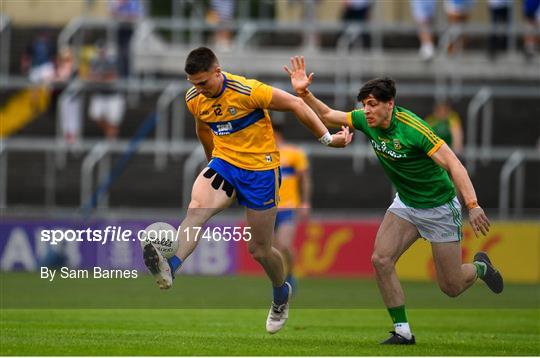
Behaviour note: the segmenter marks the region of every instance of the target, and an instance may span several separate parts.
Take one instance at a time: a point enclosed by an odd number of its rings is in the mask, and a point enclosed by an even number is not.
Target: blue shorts
[[[444,4],[445,8],[447,12],[455,13],[463,15],[466,15],[470,13],[475,4],[475,0],[446,0]]]
[[[278,229],[280,225],[287,223],[294,223],[296,216],[294,209],[278,209],[278,211],[276,217],[275,226],[275,230],[277,230]]]
[[[523,6],[524,14],[526,18],[531,20],[540,19],[540,0],[526,0],[523,2]]]
[[[279,188],[281,181],[281,172],[279,168],[259,171],[248,170],[237,167],[220,158],[212,158],[208,165],[208,167],[213,169],[232,185],[236,191],[237,199],[240,205],[253,209],[260,210],[268,209],[276,206],[279,201]]]
[[[410,3],[414,19],[420,22],[425,22],[429,21],[434,18],[436,9],[436,0],[430,0],[432,1],[424,0],[411,0]]]

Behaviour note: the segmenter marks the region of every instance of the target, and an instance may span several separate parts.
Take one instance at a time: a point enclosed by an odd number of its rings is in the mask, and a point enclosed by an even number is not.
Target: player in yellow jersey
[[[297,225],[298,219],[305,218],[309,213],[311,206],[311,180],[309,170],[309,163],[306,153],[300,148],[286,142],[283,136],[283,128],[279,125],[274,124],[273,128],[276,141],[280,154],[282,181],[279,193],[280,199],[275,226],[275,246],[280,251],[284,258],[286,265],[286,281],[295,289],[296,281],[293,275],[294,251],[293,244],[297,229]]]
[[[214,215],[231,205],[235,199],[246,208],[247,225],[250,229],[248,247],[254,259],[261,264],[273,284],[273,300],[266,323],[268,333],[274,333],[281,329],[288,317],[288,301],[293,289],[285,280],[283,257],[272,245],[280,178],[279,169],[279,153],[275,143],[268,110],[291,111],[323,144],[333,147],[345,147],[353,137],[345,126],[339,133],[332,135],[311,109],[299,98],[253,79],[249,79],[223,71],[214,53],[206,47],[200,47],[190,52],[184,65],[188,81],[195,85],[186,93],[186,104],[196,121],[196,133],[204,149],[209,163],[195,181],[187,214],[179,229],[179,248],[175,256],[167,261],[151,243],[145,246],[143,255],[146,265],[155,277],[160,288],[165,289],[172,287],[173,274],[196,247],[202,226]]]

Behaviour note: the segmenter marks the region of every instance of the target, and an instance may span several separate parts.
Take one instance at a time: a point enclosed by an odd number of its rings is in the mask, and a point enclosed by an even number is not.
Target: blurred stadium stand
[[[495,209],[502,215],[522,215],[540,207],[540,153],[538,147],[540,131],[540,57],[525,60],[521,52],[521,39],[525,31],[517,10],[508,29],[501,29],[508,37],[508,50],[493,61],[486,56],[491,25],[475,19],[461,29],[450,28],[440,18],[433,27],[439,44],[437,54],[431,62],[422,62],[418,56],[417,29],[410,17],[394,15],[400,11],[409,11],[407,2],[374,2],[374,17],[365,25],[345,25],[336,21],[279,21],[280,9],[271,9],[274,3],[267,1],[245,1],[259,7],[256,19],[247,15],[254,10],[239,7],[237,19],[230,25],[234,35],[231,49],[216,51],[225,70],[253,77],[290,91],[288,79],[282,68],[293,54],[306,55],[309,70],[317,74],[312,89],[321,99],[341,110],[354,109],[356,93],[364,80],[387,74],[396,79],[398,91],[397,103],[423,116],[427,115],[436,99],[451,98],[464,120],[466,150],[463,157],[484,206]],[[196,141],[193,121],[183,103],[183,95],[188,87],[183,70],[184,59],[191,48],[207,43],[216,26],[204,22],[203,2],[173,1],[173,18],[149,17],[136,25],[131,44],[131,76],[114,85],[127,93],[128,107],[117,142],[104,144],[100,131],[90,120],[83,120],[82,140],[72,145],[65,143],[55,111],[35,113],[35,119],[8,137],[2,138],[0,149],[0,207],[7,213],[18,213],[22,208],[45,209],[68,209],[83,206],[129,147],[129,142],[143,123],[154,114],[160,120],[101,200],[98,210],[177,209],[185,205],[196,171],[204,159]],[[393,190],[361,134],[349,149],[338,151],[322,147],[288,114],[274,113],[274,119],[287,121],[287,138],[306,146],[313,163],[314,191],[313,204],[315,209],[353,209],[386,208]],[[0,26],[2,39],[0,104],[3,111],[15,102],[15,95],[31,85],[18,70],[19,58],[35,33],[43,28],[38,21],[18,25],[5,13]],[[118,49],[115,37],[118,23],[106,17],[80,16],[50,28],[58,42],[58,48],[68,44],[79,54],[97,39],[105,38]],[[92,89],[81,80],[68,83],[68,91],[82,98],[84,118]],[[464,51],[450,55],[443,50],[457,31],[467,34],[468,42]],[[370,47],[361,43],[363,30],[371,35]],[[485,6],[485,1],[478,1],[477,7]],[[316,2],[305,1],[307,7]],[[520,9],[516,0],[514,9]]]

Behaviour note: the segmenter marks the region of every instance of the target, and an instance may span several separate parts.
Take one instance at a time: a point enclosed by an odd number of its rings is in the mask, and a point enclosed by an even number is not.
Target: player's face
[[[394,104],[393,100],[386,102],[378,101],[374,96],[370,94],[363,102],[364,110],[368,126],[372,128],[374,127],[378,127],[390,121]]]
[[[196,87],[197,91],[206,97],[213,97],[219,94],[222,84],[221,69],[217,66],[209,71],[201,72],[197,73],[193,75],[188,75],[188,81],[192,83]]]

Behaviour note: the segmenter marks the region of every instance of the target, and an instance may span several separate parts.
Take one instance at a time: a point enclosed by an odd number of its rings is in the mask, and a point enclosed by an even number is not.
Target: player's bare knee
[[[252,256],[254,260],[259,261],[259,262],[265,260],[269,255],[269,251],[261,248],[262,249],[257,249],[252,252]]]
[[[265,245],[253,243],[248,246],[248,249],[252,257],[257,261],[261,261],[268,257],[270,253],[270,251]]]
[[[393,259],[389,256],[383,255],[381,255],[377,253],[373,253],[372,258],[371,256],[371,261],[375,269],[379,272],[383,272],[390,271],[394,269],[395,263]]]
[[[461,286],[457,284],[448,282],[444,282],[446,283],[439,283],[439,286],[442,292],[446,294],[447,296],[452,297],[456,297],[460,295],[462,291]]]
[[[188,209],[192,210],[201,209],[203,208],[202,202],[201,201],[196,199],[192,199],[189,204],[189,205]]]
[[[203,208],[201,204],[197,201],[192,200],[187,211],[186,216],[186,220],[192,225],[202,225],[211,217],[211,213],[208,212],[209,209]]]
[[[287,245],[283,242],[278,240],[275,240],[273,243],[273,247],[280,251],[281,252],[288,250],[288,249]]]

